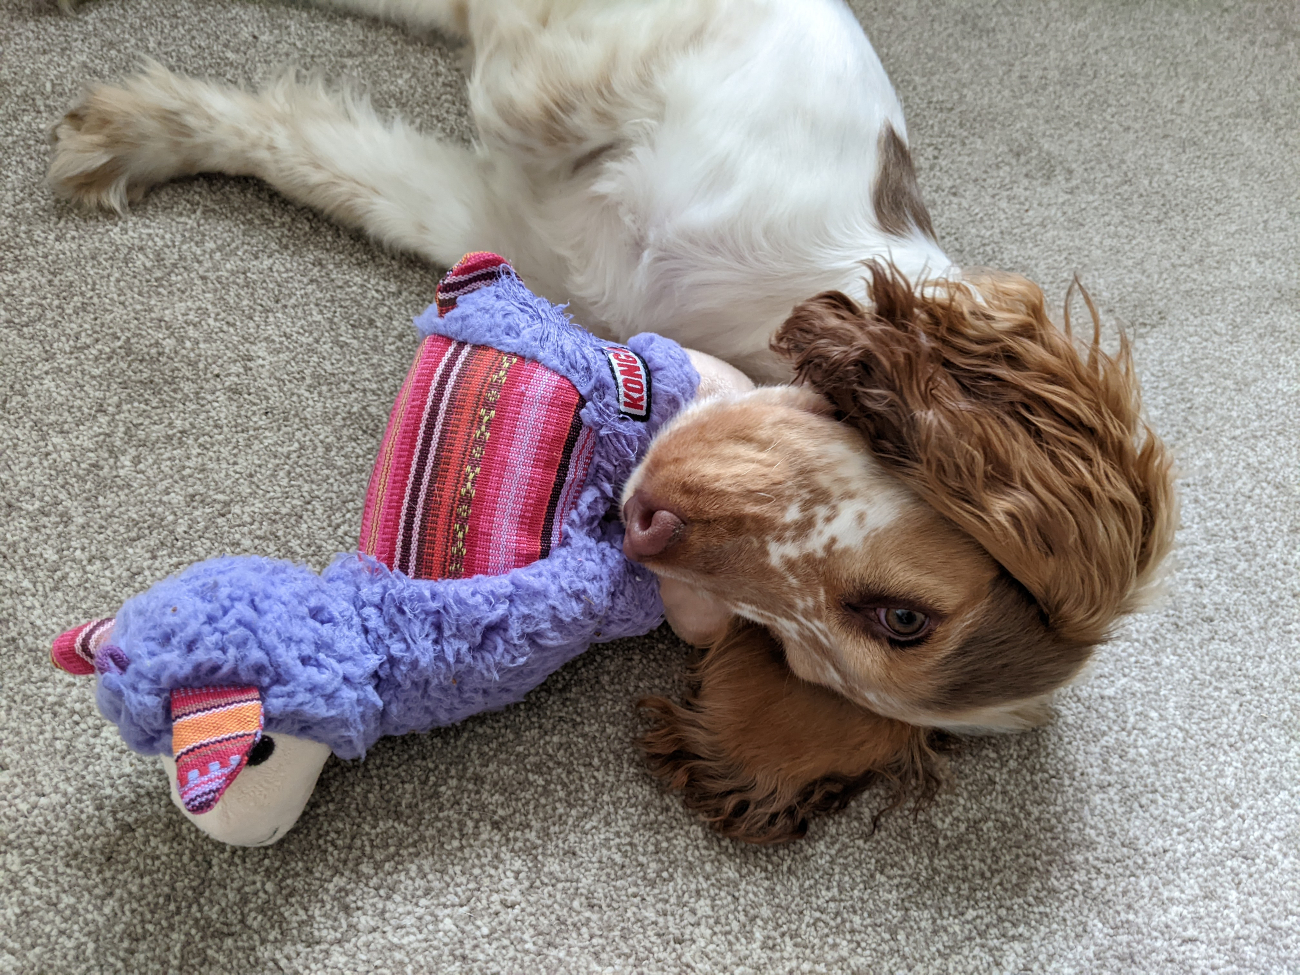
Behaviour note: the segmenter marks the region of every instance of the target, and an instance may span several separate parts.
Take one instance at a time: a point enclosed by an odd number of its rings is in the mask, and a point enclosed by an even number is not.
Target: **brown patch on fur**
[[[879,224],[885,232],[898,237],[906,237],[914,227],[933,241],[935,236],[930,216],[923,201],[909,149],[890,123],[886,122],[878,139],[879,166],[873,191],[873,205]]]
[[[927,704],[937,711],[952,714],[1031,698],[1061,686],[1074,677],[1089,657],[1092,646],[1085,642],[1072,641],[1053,631],[1027,590],[1004,572],[993,584],[975,616],[969,636],[945,655],[936,672],[939,683]]]
[[[578,158],[573,163],[572,170],[575,174],[581,170],[593,165],[621,149],[619,142],[609,142],[596,147]]]
[[[962,283],[934,282],[923,296],[892,266],[869,263],[871,308],[864,308],[840,292],[826,292],[798,306],[774,339],[772,348],[792,359],[798,378],[824,394],[865,437],[874,456],[941,514],[977,540],[1038,601],[1055,636],[1069,646],[1104,641],[1117,617],[1136,608],[1172,543],[1176,517],[1170,457],[1141,417],[1138,387],[1126,338],[1115,357],[1101,351],[1099,318],[1089,299],[1095,334],[1081,355],[1068,329],[1059,331],[1046,316],[1041,290],[1023,278],[1000,274],[977,275]]]
[[[693,688],[683,706],[658,697],[639,702],[655,723],[640,741],[653,772],[721,834],[751,843],[779,843],[804,836],[810,816],[838,810],[876,779],[886,778],[896,785],[892,809],[910,795],[922,800],[932,797],[940,785],[940,761],[925,730],[866,711],[826,688],[796,678],[785,665],[779,646],[764,628],[735,620],[726,635],[691,672]]]
[[[449,26],[456,36],[461,37],[467,36],[469,32],[469,0],[453,0],[448,5],[448,13]]]

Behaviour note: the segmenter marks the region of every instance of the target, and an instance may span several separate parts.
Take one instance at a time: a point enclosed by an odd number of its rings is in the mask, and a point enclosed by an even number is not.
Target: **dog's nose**
[[[641,491],[637,489],[623,506],[623,519],[625,524],[624,553],[630,560],[637,561],[659,555],[678,538],[685,524],[681,517],[656,503]]]

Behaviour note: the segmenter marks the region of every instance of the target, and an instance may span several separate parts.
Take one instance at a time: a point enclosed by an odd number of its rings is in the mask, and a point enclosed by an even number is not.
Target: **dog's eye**
[[[842,604],[845,611],[863,627],[877,637],[895,644],[914,644],[926,638],[934,628],[935,618],[933,614],[909,606],[889,605],[895,600],[886,594],[869,594],[865,596],[845,600]]]
[[[892,636],[901,640],[908,641],[917,639],[929,629],[929,616],[907,608],[880,608],[876,609],[876,617]]]

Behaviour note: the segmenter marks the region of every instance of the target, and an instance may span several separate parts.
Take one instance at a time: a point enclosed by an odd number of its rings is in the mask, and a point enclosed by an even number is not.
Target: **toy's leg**
[[[438,264],[450,265],[468,250],[490,245],[492,236],[484,225],[489,205],[484,160],[472,150],[423,136],[399,121],[382,122],[364,100],[288,74],[259,93],[192,80],[153,64],[121,83],[91,89],[53,128],[54,151],[47,178],[55,191],[68,198],[121,211],[155,185],[185,175],[212,172],[260,177],[292,200],[318,209],[392,246],[418,253]]]

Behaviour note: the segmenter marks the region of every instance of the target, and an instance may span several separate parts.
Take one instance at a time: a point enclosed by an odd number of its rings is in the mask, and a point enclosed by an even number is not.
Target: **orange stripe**
[[[173,754],[177,754],[187,748],[215,737],[242,732],[255,732],[260,728],[261,701],[242,703],[204,714],[177,720],[173,723]]]

